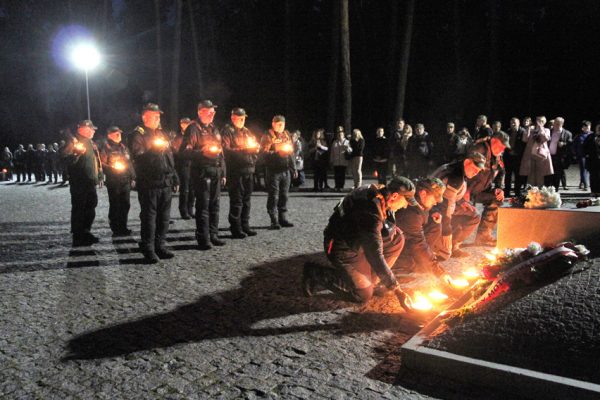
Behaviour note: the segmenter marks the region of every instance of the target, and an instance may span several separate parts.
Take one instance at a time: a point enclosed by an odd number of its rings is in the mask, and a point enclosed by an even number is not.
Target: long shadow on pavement
[[[419,328],[412,322],[403,321],[403,314],[386,314],[363,312],[349,312],[335,322],[325,323],[309,318],[309,323],[290,326],[286,323],[273,326],[273,319],[304,313],[326,311],[350,307],[350,303],[340,301],[329,295],[318,295],[311,298],[302,297],[300,286],[302,265],[309,258],[319,257],[313,254],[284,259],[252,267],[250,275],[242,280],[239,288],[203,296],[193,303],[179,307],[171,311],[85,333],[70,340],[67,346],[67,354],[62,360],[85,359],[97,359],[124,355],[139,351],[168,347],[183,343],[193,343],[217,338],[278,335],[298,332],[329,331],[338,334],[384,330],[407,330],[414,334]],[[267,321],[270,327],[253,327],[262,321]]]

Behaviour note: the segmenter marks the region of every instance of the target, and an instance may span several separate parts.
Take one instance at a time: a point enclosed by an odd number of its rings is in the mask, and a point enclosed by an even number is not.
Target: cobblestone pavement
[[[101,238],[100,243],[88,248],[71,249],[69,229],[70,198],[68,188],[51,185],[25,185],[1,184],[0,243],[0,326],[0,397],[13,399],[166,398],[402,398],[504,398],[502,394],[490,393],[483,388],[461,386],[432,376],[417,375],[401,369],[400,346],[432,316],[404,314],[389,295],[362,307],[339,301],[326,294],[307,299],[301,295],[299,284],[302,264],[310,258],[320,258],[322,230],[339,194],[292,193],[289,214],[296,227],[279,231],[267,231],[266,194],[258,191],[253,198],[252,224],[259,232],[258,236],[241,240],[232,240],[225,228],[226,247],[205,252],[195,250],[193,222],[179,219],[174,205],[169,244],[176,252],[176,259],[150,266],[142,264],[136,241],[139,236],[137,195],[132,194],[131,228],[135,230],[132,238],[112,239],[107,225],[107,190],[100,190],[94,233]],[[403,278],[408,285],[429,280],[428,276],[414,275]],[[221,226],[226,228],[228,199],[222,197]]]

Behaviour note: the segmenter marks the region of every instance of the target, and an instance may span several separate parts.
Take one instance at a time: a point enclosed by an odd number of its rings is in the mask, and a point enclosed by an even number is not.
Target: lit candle
[[[161,137],[156,137],[153,142],[154,146],[158,147],[159,148],[165,148],[168,144],[168,142]]]
[[[113,163],[112,168],[118,171],[123,171],[126,169],[126,165],[121,161],[118,160]]]
[[[74,145],[74,149],[78,152],[80,153],[85,152],[85,148],[84,144],[80,142],[76,142]]]
[[[287,154],[291,154],[293,150],[293,149],[292,145],[288,143],[284,143],[281,147],[281,152]]]
[[[438,290],[432,290],[428,295],[428,296],[432,301],[437,302],[441,302],[447,299],[448,297],[447,295],[443,293]]]
[[[464,288],[468,286],[469,284],[469,283],[466,279],[462,278],[459,278],[455,279],[451,279],[451,285],[457,288]]]
[[[258,144],[254,138],[249,136],[248,138],[247,136],[247,148],[250,149],[256,148]]]
[[[215,154],[219,153],[221,150],[219,146],[215,145],[211,145],[208,150],[210,153]]]
[[[463,274],[466,279],[475,279],[480,277],[481,275],[481,273],[477,270],[475,268],[471,268],[464,271]]]
[[[418,291],[414,293],[412,305],[413,309],[422,311],[426,311],[431,310],[433,306],[429,300],[419,292]]]

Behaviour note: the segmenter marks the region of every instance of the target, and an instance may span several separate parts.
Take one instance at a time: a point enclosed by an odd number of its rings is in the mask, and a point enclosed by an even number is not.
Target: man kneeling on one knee
[[[412,302],[408,294],[401,290],[390,267],[395,263],[404,246],[404,236],[393,220],[395,211],[415,203],[415,186],[408,178],[396,177],[387,186],[379,185],[362,186],[355,189],[347,195],[337,204],[324,232],[324,248],[331,265],[322,265],[310,262],[305,264],[302,283],[304,292],[309,297],[321,286],[343,296],[347,300],[364,303],[372,297],[374,288],[379,281],[390,290],[394,291],[402,307],[409,311],[412,307]]]

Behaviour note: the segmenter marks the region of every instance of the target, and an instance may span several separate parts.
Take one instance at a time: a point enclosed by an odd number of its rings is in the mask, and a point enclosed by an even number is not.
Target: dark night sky
[[[431,133],[439,135],[448,119],[472,128],[476,115],[483,113],[506,124],[511,116],[537,115],[564,116],[570,130],[578,130],[581,119],[599,119],[594,90],[599,86],[600,36],[600,1],[522,0],[489,1],[455,0],[439,1],[417,0],[409,68],[405,118],[411,123],[424,122]],[[243,105],[250,114],[249,124],[265,128],[273,114],[282,113],[288,117],[288,127],[301,129],[305,135],[326,123],[331,46],[332,2],[313,0],[288,1],[290,16],[286,19],[286,1],[266,0],[193,2],[192,12],[183,0],[181,77],[178,110],[170,110],[170,92],[173,61],[174,0],[161,0],[162,61],[164,70],[162,103],[166,118],[195,115],[195,104],[207,96],[220,105],[216,119],[224,123],[231,107]],[[0,1],[0,48],[0,142],[14,147],[18,142],[55,141],[60,131],[86,116],[84,74],[57,62],[61,56],[55,48],[58,33],[75,24],[86,28],[101,47],[105,58],[102,67],[90,75],[92,118],[102,131],[111,123],[131,130],[144,101],[158,101],[155,5],[151,0],[8,1]],[[376,127],[392,122],[400,53],[390,53],[391,38],[401,41],[405,1],[399,1],[399,23],[394,33],[391,28],[392,0],[350,0],[351,58],[353,93],[353,124],[371,138]],[[194,15],[199,39],[203,91],[198,93],[189,16]],[[290,83],[284,82],[286,48],[290,50]],[[495,34],[497,46],[494,53],[491,39]],[[338,95],[338,122],[341,100]]]

